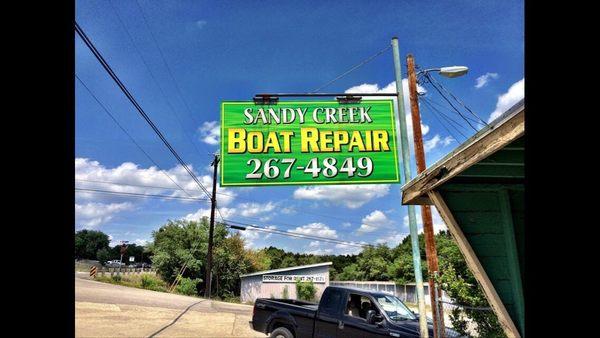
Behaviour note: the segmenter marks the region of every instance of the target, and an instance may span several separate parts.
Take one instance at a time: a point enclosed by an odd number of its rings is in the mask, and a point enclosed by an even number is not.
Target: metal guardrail
[[[145,273],[156,274],[156,268],[140,268],[118,267],[98,267],[96,273],[96,275],[104,276],[106,274],[110,274],[110,276],[124,274],[122,275],[140,274]]]

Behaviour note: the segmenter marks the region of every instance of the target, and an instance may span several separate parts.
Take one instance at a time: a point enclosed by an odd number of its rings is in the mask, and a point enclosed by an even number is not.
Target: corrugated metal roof
[[[322,263],[319,263],[315,264],[298,266],[285,268],[261,271],[253,273],[248,274],[240,275],[241,278],[246,277],[260,275],[262,275],[270,273],[275,273],[289,271],[303,269],[317,267],[324,266],[328,266],[334,264],[331,262],[326,262]]]

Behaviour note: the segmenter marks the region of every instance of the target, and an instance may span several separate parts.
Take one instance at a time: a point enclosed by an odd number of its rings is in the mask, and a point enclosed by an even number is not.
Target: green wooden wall
[[[442,185],[438,189],[473,249],[500,297],[513,321],[524,337],[524,300],[522,283],[524,272],[524,233],[525,229],[524,218],[524,171],[523,140],[520,139],[476,165],[466,170],[455,178]]]

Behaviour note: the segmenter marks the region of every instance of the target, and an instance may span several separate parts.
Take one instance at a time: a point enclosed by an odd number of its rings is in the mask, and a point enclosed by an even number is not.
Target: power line
[[[168,187],[161,186],[147,185],[135,184],[106,181],[95,180],[81,179],[76,179],[76,181],[94,183],[108,184],[110,185],[127,186],[145,188],[155,189],[172,190],[180,190],[184,192],[192,192],[196,193],[197,191],[186,190],[182,188]],[[189,197],[194,198],[196,198],[190,195],[188,195]]]
[[[445,114],[434,107],[431,104],[424,96],[422,101],[426,104],[425,105],[430,109],[433,114],[433,115],[444,128],[451,134],[452,134],[446,126],[439,118],[438,116],[440,116],[445,119],[448,124],[449,125],[457,131],[465,140],[468,139],[466,135],[462,133],[458,127],[451,123],[449,122],[455,122],[458,126],[462,127],[459,123],[453,120]]]
[[[276,234],[300,238],[310,239],[340,244],[352,246],[362,247],[373,246],[369,244],[364,244],[348,241],[339,240],[331,238],[313,235],[303,234],[289,231],[285,231],[258,226],[253,224],[247,223],[231,220],[224,220],[228,224],[240,225],[252,228],[247,230],[254,230],[273,233]]]
[[[96,183],[113,185],[126,186],[155,189],[172,190],[177,190],[188,191],[181,188],[159,186],[153,185],[145,185],[139,184],[123,183],[111,181],[92,180],[86,179],[76,179],[76,181],[92,183]],[[340,218],[334,216],[311,212],[303,210],[298,210],[299,213],[316,215],[323,217],[327,217],[341,221],[352,222],[352,220]],[[219,194],[239,198],[246,201],[255,202],[253,200],[239,196],[224,193],[216,192]],[[260,221],[260,219],[255,217],[245,216],[236,216],[243,218],[251,220],[256,220]],[[299,227],[302,225],[279,222],[277,223],[281,224],[286,225],[293,227]],[[222,220],[224,220],[224,218],[220,212],[217,207],[217,209]],[[189,196],[193,199],[195,197]],[[365,225],[371,225],[366,223],[365,223]]]
[[[330,81],[319,87],[311,92],[311,93],[315,93],[347,75],[353,71],[361,67],[371,61],[385,52],[389,49],[391,49],[391,45],[390,45],[375,54],[355,65],[343,73],[339,75]]]
[[[474,116],[485,125],[489,126],[487,122],[486,122],[482,119],[465,104],[457,97],[453,94],[440,83],[432,77],[429,76],[429,79],[434,81],[441,88],[448,94],[457,102],[461,105]]]
[[[152,198],[171,199],[183,200],[192,201],[208,201],[208,199],[192,198],[165,195],[155,194],[129,193],[131,192],[120,192],[105,190],[96,189],[78,188],[76,186],[75,190],[77,191],[95,193],[107,194],[123,196],[134,197],[139,197],[144,198],[148,197]]]
[[[160,166],[136,141],[132,136],[118,121],[115,117],[99,100],[81,79],[80,79],[76,73],[75,75],[77,79],[84,87],[93,98],[100,106],[103,110],[111,119],[128,137],[145,156],[172,182],[182,190],[190,197],[193,197],[188,193],[169,175]]]
[[[430,98],[429,97],[429,101],[430,103],[435,105],[441,109],[448,109],[448,107],[437,101]],[[466,118],[471,121],[475,123],[479,123],[479,121],[469,116],[464,115],[464,118]],[[450,111],[454,113],[455,112],[451,109]],[[461,126],[462,128],[462,125]]]
[[[134,48],[142,60],[152,79],[160,91],[167,104],[171,110],[174,114],[176,119],[184,134],[197,152],[200,154],[202,153],[197,147],[190,136],[186,131],[184,126],[176,110],[171,103],[162,87],[157,80],[148,63],[139,49],[127,27],[127,26],[123,21],[117,10],[111,1],[109,1],[111,8],[121,25],[124,29],[132,44]]]
[[[200,188],[202,190],[210,197],[210,193],[208,191],[201,183],[193,172],[189,168],[185,162],[181,158],[171,145],[166,139],[162,133],[145,112],[118,77],[113,71],[104,58],[96,48],[75,20],[75,29],[78,34],[97,59],[115,82],[141,115],[151,127],[165,145],[177,160],[194,180]]]
[[[478,131],[470,122],[450,101],[442,92],[437,86],[437,85],[433,83],[431,75],[427,73],[425,75],[429,82],[440,95],[453,109],[473,130],[477,132]]]
[[[184,104],[192,120],[199,126],[199,123],[194,118],[190,108],[186,101],[172,72],[170,67],[167,62],[162,51],[154,34],[147,18],[143,11],[142,7],[137,0],[135,2],[139,9],[145,24],[148,28],[148,30],[159,52],[161,58],[172,80],[180,98]]]
[[[441,120],[439,116],[432,110],[432,114],[434,117],[438,122],[454,139],[458,141],[458,139],[448,128]]]

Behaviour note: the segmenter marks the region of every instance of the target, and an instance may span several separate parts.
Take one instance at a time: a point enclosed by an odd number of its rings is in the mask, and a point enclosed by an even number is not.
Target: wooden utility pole
[[[429,205],[421,205],[421,210],[427,262],[429,275],[429,289],[434,326],[434,337],[439,338],[438,332],[441,332],[443,338],[444,327],[442,310],[439,306],[439,317],[437,313],[438,309],[436,305],[436,294],[440,294],[439,290],[435,290],[434,272],[439,272],[438,257],[435,242],[431,209]],[[408,54],[407,58],[408,76],[411,112],[416,164],[418,175],[426,169],[425,157],[421,127],[421,121],[418,102],[417,84],[414,60],[412,54]],[[441,319],[438,323],[437,317]]]
[[[213,240],[215,217],[215,212],[217,200],[216,201],[217,178],[217,172],[219,160],[219,155],[215,153],[214,158],[211,164],[214,168],[213,173],[213,180],[211,202],[211,209],[210,222],[208,244],[207,264],[206,275],[206,280],[205,297],[210,299],[211,295],[212,266],[213,246]]]

